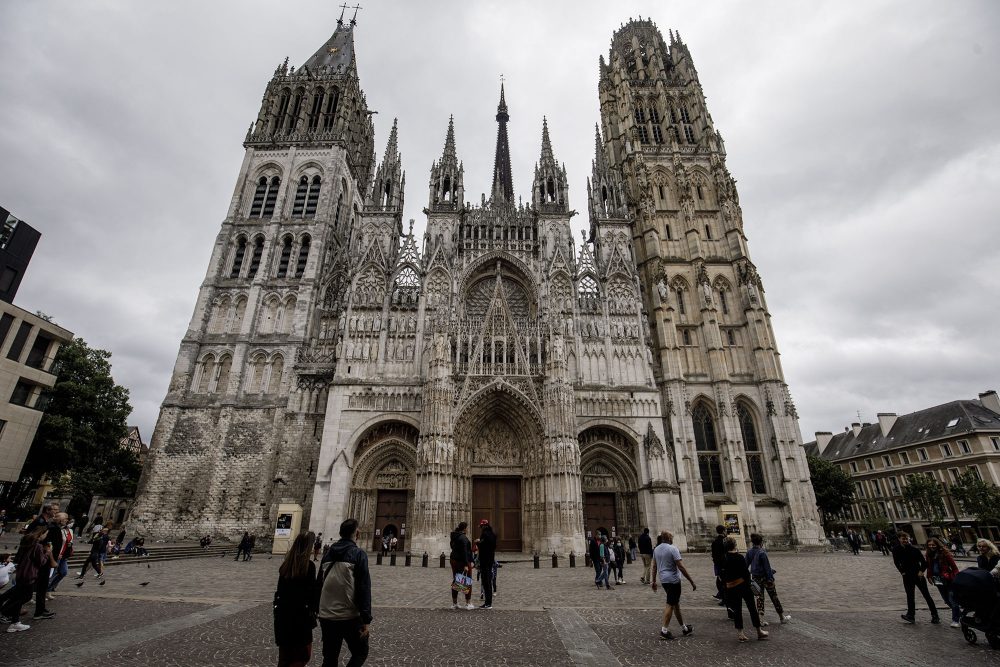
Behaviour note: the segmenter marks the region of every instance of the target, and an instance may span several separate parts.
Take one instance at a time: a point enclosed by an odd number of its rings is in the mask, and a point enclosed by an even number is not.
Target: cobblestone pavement
[[[918,606],[918,624],[909,627],[898,619],[906,600],[889,558],[874,554],[774,554],[779,595],[793,623],[780,626],[768,601],[771,640],[742,645],[711,596],[714,590],[710,559],[692,553],[685,560],[699,587],[694,593],[685,582],[682,603],[685,620],[695,626],[693,636],[666,643],[658,638],[663,596],[638,583],[638,567],[626,566],[627,584],[606,592],[593,586],[593,569],[558,567],[543,559],[540,570],[520,561],[501,568],[494,611],[450,610],[449,571],[439,569],[434,558],[429,569],[414,567],[372,565],[374,613],[370,664],[455,665],[699,665],[877,665],[1000,665],[1000,652],[964,642],[958,630],[930,624],[927,611]],[[230,666],[275,665],[270,606],[279,559],[259,555],[247,563],[218,558],[109,567],[104,586],[89,576],[82,587],[67,579],[49,608],[57,613],[55,619],[33,622],[30,632],[0,635],[0,664],[21,667],[135,665],[187,667],[197,665]],[[321,664],[321,640],[316,630],[312,664]]]

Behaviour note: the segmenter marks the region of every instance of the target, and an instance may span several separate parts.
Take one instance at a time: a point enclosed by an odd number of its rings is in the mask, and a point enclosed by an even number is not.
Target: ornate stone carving
[[[648,458],[662,458],[665,453],[664,445],[656,433],[651,423],[648,423],[646,435],[644,436],[643,443],[644,449]]]

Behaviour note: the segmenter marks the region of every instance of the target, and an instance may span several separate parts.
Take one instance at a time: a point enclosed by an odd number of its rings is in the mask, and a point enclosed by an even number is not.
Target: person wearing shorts
[[[662,531],[660,544],[653,550],[653,561],[649,573],[652,589],[656,590],[658,580],[666,593],[666,601],[660,635],[661,639],[670,640],[675,638],[669,630],[669,624],[674,613],[685,637],[693,632],[693,626],[684,624],[680,607],[681,587],[681,573],[691,583],[693,592],[697,587],[683,563],[680,551],[672,544],[673,534],[668,531]]]

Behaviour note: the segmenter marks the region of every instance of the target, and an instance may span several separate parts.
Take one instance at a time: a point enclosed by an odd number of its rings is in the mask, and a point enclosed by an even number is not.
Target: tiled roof
[[[881,428],[878,422],[863,426],[856,436],[853,429],[835,435],[822,453],[822,459],[835,460],[875,454],[888,450],[924,442],[929,442],[981,431],[1000,432],[1000,415],[983,406],[979,400],[958,400],[897,417],[887,436],[883,436]],[[807,454],[815,456],[818,450],[816,441],[803,444]]]

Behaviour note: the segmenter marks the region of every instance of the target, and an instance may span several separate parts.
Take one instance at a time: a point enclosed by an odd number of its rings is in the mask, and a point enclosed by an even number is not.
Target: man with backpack
[[[345,641],[351,654],[347,667],[358,667],[366,661],[369,651],[369,627],[372,620],[371,601],[371,582],[367,554],[356,543],[358,536],[358,523],[356,519],[346,519],[339,528],[340,540],[330,546],[320,566],[321,591],[318,616],[322,632],[324,667],[333,667],[339,664],[339,653]]]

